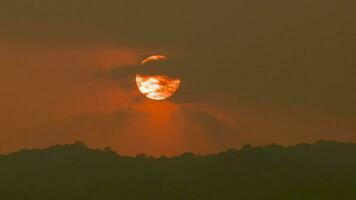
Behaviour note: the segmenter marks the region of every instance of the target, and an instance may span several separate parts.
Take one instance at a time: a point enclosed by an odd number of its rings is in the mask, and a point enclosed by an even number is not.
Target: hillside
[[[201,156],[187,153],[177,157],[166,158],[168,157],[154,158],[141,155],[134,157],[121,156],[109,149],[103,150],[97,150],[91,149],[79,142],[69,145],[58,145],[42,150],[24,150],[7,155],[0,156],[0,199],[9,200],[71,200],[142,199],[186,200],[193,199],[201,200],[218,199],[301,199],[305,200],[326,199],[356,199],[356,144],[342,143],[327,141],[321,141],[314,144],[302,144],[290,147],[284,147],[274,144],[261,147],[254,147],[247,145],[240,150],[228,150],[218,154]]]

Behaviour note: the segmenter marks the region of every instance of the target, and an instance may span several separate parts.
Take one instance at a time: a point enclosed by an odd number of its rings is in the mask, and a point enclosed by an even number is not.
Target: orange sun
[[[173,79],[168,76],[164,75],[147,75],[137,74],[136,77],[136,83],[140,92],[148,98],[150,99],[157,100],[163,100],[168,98],[174,94],[177,90],[180,84],[181,80],[179,79]],[[168,58],[167,56],[159,55],[154,55],[145,59],[141,62],[141,66],[144,64],[152,61],[167,60]]]

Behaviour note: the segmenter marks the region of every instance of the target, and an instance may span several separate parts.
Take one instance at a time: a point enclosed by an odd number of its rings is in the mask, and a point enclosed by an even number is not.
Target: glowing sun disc
[[[150,99],[157,100],[162,100],[166,99],[170,97],[176,92],[179,87],[181,80],[176,78],[177,79],[170,78],[169,76],[163,75],[147,75],[137,74],[136,77],[136,83],[138,88],[140,92],[148,98]],[[145,59],[141,62],[141,66],[146,63],[153,61],[163,60],[167,60],[168,58],[167,56],[159,55],[154,55]]]

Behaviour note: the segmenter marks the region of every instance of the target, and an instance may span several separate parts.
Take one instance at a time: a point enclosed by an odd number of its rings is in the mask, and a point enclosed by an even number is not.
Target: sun
[[[164,100],[170,97],[176,92],[180,85],[181,81],[179,78],[172,78],[166,75],[152,75],[140,74],[136,74],[136,83],[138,88],[140,92],[148,98],[154,100]],[[154,61],[167,60],[168,58],[167,56],[161,55],[153,55],[143,60],[140,64],[143,67],[144,64]]]

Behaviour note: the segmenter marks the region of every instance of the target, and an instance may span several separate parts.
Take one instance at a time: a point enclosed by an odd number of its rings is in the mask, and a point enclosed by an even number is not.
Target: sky
[[[356,56],[355,2],[350,0],[330,1],[320,0],[308,1],[275,0],[269,1],[245,0],[204,1],[190,0],[169,1],[109,0],[1,0],[0,12],[0,155],[22,149],[41,148],[56,144],[72,143],[79,140],[95,148],[109,147],[123,155],[134,155],[143,153],[156,156],[167,155],[178,155],[184,152],[192,152],[201,154],[214,153],[231,148],[239,148],[245,144],[260,145],[275,143],[286,145],[315,142],[319,139],[356,142]],[[166,72],[180,77],[182,83],[176,94],[164,101],[149,100],[139,92],[135,83],[135,74],[139,72],[139,63],[148,56],[157,54],[168,55],[170,64],[151,69],[157,73]]]

